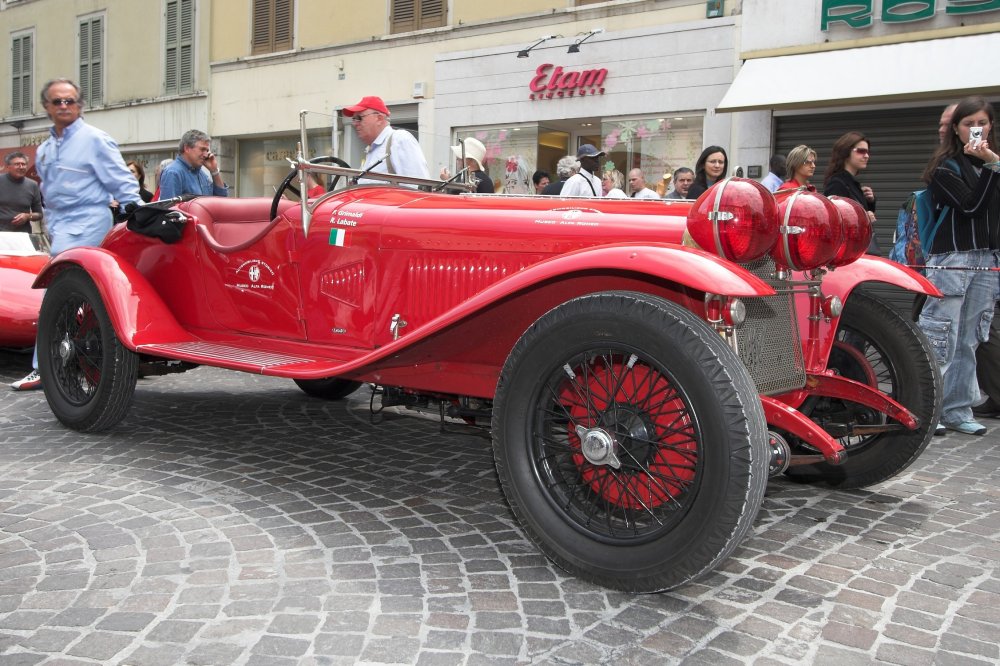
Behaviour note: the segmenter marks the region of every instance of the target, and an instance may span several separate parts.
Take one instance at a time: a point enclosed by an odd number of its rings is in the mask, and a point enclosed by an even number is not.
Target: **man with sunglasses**
[[[41,196],[38,183],[26,177],[29,168],[27,156],[18,150],[5,156],[6,174],[0,177],[0,231],[17,231],[32,232],[32,222],[40,222],[42,218]]]
[[[84,122],[82,117],[80,88],[69,79],[60,78],[47,81],[41,91],[41,102],[53,124],[50,130],[50,136],[39,148],[36,155],[36,166],[40,177],[46,223],[51,241],[51,254],[55,255],[74,247],[99,245],[112,225],[112,217],[108,206],[115,199],[126,209],[141,203],[138,182],[126,166],[116,142],[104,132]],[[11,385],[14,390],[31,390],[40,388],[36,351],[32,373]]]
[[[395,174],[429,179],[429,169],[425,158],[416,139],[406,130],[392,128],[389,121],[390,113],[382,99],[376,96],[365,96],[358,103],[343,109],[343,116],[349,118],[359,139],[366,144],[366,157],[361,169],[372,173]],[[360,178],[358,184],[380,184],[386,182],[375,179]]]

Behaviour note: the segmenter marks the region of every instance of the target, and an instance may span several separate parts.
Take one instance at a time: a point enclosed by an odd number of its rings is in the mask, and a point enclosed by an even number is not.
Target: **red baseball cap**
[[[376,96],[365,96],[356,105],[344,107],[342,111],[344,117],[352,117],[353,115],[366,109],[374,110],[387,116],[390,115],[388,110],[385,104],[381,98]]]

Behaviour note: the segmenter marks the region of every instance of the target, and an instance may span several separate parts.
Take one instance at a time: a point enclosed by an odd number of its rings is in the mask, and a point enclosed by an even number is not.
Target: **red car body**
[[[714,189],[695,202],[573,199],[442,194],[392,186],[365,186],[328,194],[308,206],[261,199],[198,198],[175,206],[186,220],[180,240],[169,244],[118,225],[99,247],[62,252],[43,272],[34,286],[50,288],[43,308],[40,365],[47,399],[61,421],[82,431],[108,428],[125,417],[138,362],[181,369],[197,364],[292,378],[308,393],[335,399],[366,381],[379,389],[384,404],[445,405],[449,414],[468,420],[491,419],[498,470],[511,507],[540,548],[562,567],[598,583],[632,591],[663,590],[698,578],[718,565],[751,527],[769,473],[786,473],[813,483],[848,489],[884,480],[911,463],[928,442],[940,409],[940,377],[922,334],[909,322],[855,291],[872,280],[934,296],[939,294],[924,277],[886,260],[868,255],[836,266],[795,270],[765,257],[741,265],[691,242],[708,236],[690,220],[739,218],[743,211],[721,213]],[[789,265],[813,228],[812,221],[796,227],[786,219],[765,221],[781,233]],[[842,234],[828,241],[834,251],[845,241]]]
[[[0,237],[0,347],[20,349],[34,346],[37,323],[43,292],[31,289],[32,285],[49,258],[48,254],[31,246],[28,234],[20,232],[1,232]]]

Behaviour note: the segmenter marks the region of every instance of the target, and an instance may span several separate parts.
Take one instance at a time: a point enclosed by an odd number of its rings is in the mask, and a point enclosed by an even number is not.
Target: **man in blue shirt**
[[[204,132],[192,129],[184,133],[179,143],[179,156],[163,170],[160,177],[160,201],[188,194],[197,195],[228,196],[228,189],[221,177],[217,157],[210,150],[210,137]]]
[[[39,148],[36,154],[36,167],[41,180],[44,213],[51,241],[52,256],[74,247],[99,245],[112,225],[112,217],[108,207],[112,200],[117,200],[124,207],[130,204],[141,205],[138,182],[127,168],[115,141],[104,132],[85,123],[82,118],[80,88],[69,79],[54,79],[44,85],[41,92],[41,102],[53,124],[50,130],[50,136]],[[11,385],[14,390],[31,390],[40,388],[41,382],[37,372],[37,348],[31,374]]]

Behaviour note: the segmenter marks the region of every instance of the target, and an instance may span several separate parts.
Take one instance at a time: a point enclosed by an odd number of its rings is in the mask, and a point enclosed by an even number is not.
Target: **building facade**
[[[47,138],[50,124],[39,98],[45,81],[55,78],[69,78],[79,83],[84,99],[83,113],[88,122],[109,133],[118,143],[126,159],[140,162],[147,174],[146,188],[154,190],[153,174],[161,159],[176,157],[179,136],[191,128],[208,129],[209,87],[208,47],[211,2],[201,0],[0,0],[0,35],[8,44],[7,85],[0,87],[0,151],[22,150],[32,156],[36,147]]]
[[[582,143],[599,144],[609,151],[609,162],[623,170],[640,165],[652,181],[670,167],[692,164],[705,141],[729,144],[734,118],[711,111],[726,92],[736,67],[737,2],[706,2],[702,0],[631,0],[608,2],[510,0],[504,3],[427,0],[389,0],[345,14],[343,6],[323,0],[214,0],[213,14],[226,19],[212,24],[210,113],[213,135],[235,145],[235,183],[240,196],[268,195],[289,170],[287,159],[297,150],[299,111],[307,108],[311,154],[333,153],[355,166],[363,162],[363,148],[338,112],[366,95],[380,95],[390,108],[392,125],[409,129],[418,137],[435,177],[441,167],[455,167],[449,146],[468,134],[484,138],[488,148],[487,167],[498,191],[521,192],[535,168],[553,169],[556,160]]]

